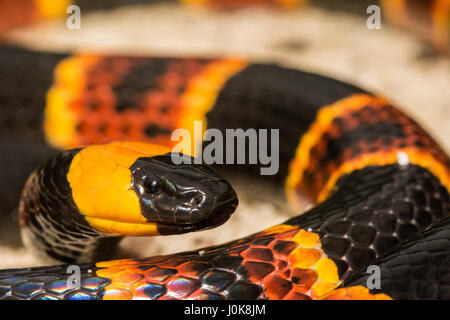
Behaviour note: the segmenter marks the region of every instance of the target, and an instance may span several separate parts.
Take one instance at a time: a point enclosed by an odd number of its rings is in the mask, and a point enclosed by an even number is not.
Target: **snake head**
[[[212,168],[203,164],[194,164],[194,158],[174,153],[168,153],[163,155],[150,157],[142,157],[136,160],[130,168],[132,175],[132,187],[138,196],[142,214],[148,222],[157,223],[159,234],[175,234],[212,228],[225,223],[234,211],[238,203],[237,195],[231,185]],[[175,164],[174,157],[184,157],[182,164]]]
[[[136,142],[114,142],[102,145],[92,145],[70,153],[73,158],[70,162],[68,170],[62,165],[45,172],[56,172],[64,176],[67,171],[67,181],[73,198],[74,208],[67,210],[74,213],[68,216],[68,224],[78,214],[91,228],[106,235],[117,236],[127,235],[142,236],[177,234],[215,227],[225,222],[235,210],[238,202],[236,193],[228,182],[209,166],[201,164],[176,164],[181,162],[173,161],[177,155],[179,160],[193,160],[193,158],[171,153],[171,148]],[[64,185],[64,183],[54,182],[53,185]],[[43,190],[47,190],[49,186],[43,186]],[[57,180],[66,180],[63,176]],[[57,202],[51,206],[57,208]]]

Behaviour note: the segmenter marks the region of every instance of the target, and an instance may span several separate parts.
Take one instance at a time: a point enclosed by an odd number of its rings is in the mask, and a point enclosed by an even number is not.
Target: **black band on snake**
[[[0,299],[438,299],[449,299],[450,232],[449,221],[450,159],[434,140],[415,121],[384,99],[354,86],[327,77],[268,64],[255,64],[235,58],[196,59],[133,57],[86,53],[74,55],[39,53],[11,47],[1,47],[0,52],[1,76],[10,79],[0,93],[0,137],[0,145],[15,155],[34,153],[33,160],[23,156],[4,176],[3,183],[14,187],[0,189],[0,204],[11,210],[27,173],[22,173],[50,155],[48,160],[35,169],[25,184],[19,206],[19,216],[24,243],[42,258],[71,264],[80,263],[81,287],[71,287],[66,265],[0,271]],[[285,187],[288,202],[295,206],[299,196],[307,196],[316,206],[285,222],[255,234],[220,245],[166,256],[96,262],[100,259],[110,259],[121,236],[174,234],[218,226],[227,220],[237,205],[237,196],[230,184],[216,172],[223,171]],[[260,165],[229,164],[212,167],[203,164],[175,165],[171,132],[182,127],[195,136],[195,120],[226,134],[226,129],[279,129],[279,169],[276,175],[260,176]],[[381,289],[368,290],[366,269],[372,264],[381,268]],[[194,138],[191,144],[210,144]],[[185,158],[199,156],[184,150]]]

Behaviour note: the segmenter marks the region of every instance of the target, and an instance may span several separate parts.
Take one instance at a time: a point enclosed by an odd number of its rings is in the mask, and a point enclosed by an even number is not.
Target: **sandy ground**
[[[410,34],[383,23],[381,30],[369,31],[366,27],[364,15],[353,16],[311,8],[293,12],[271,12],[259,9],[252,9],[229,13],[223,13],[183,8],[169,5],[160,5],[149,7],[140,7],[82,16],[82,30],[67,30],[63,21],[46,23],[16,32],[13,36],[17,42],[37,49],[61,51],[87,49],[134,54],[189,56],[232,55],[242,56],[252,60],[276,62],[292,67],[317,72],[356,84],[390,98],[415,118],[450,152],[450,96],[449,92],[450,74],[450,58],[430,55],[425,45]],[[238,183],[237,188],[241,200],[239,209],[229,222],[217,229],[186,235],[155,238],[126,239],[122,244],[122,256],[166,254],[216,244],[255,232],[286,219],[293,214],[282,206],[278,206],[267,200],[267,189],[263,186],[252,192],[253,197],[247,197],[245,192],[250,186]],[[31,266],[40,264],[19,245],[18,236],[12,232],[1,237],[7,240],[5,245],[0,245],[0,268]]]

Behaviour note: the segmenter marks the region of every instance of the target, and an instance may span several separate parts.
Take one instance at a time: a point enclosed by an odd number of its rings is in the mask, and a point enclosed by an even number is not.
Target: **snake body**
[[[449,212],[450,159],[434,140],[412,119],[386,100],[357,87],[327,77],[275,65],[257,64],[234,58],[199,59],[157,58],[104,55],[90,53],[71,55],[41,53],[5,46],[0,51],[2,70],[11,85],[0,92],[2,104],[1,135],[9,138],[0,144],[12,152],[21,153],[19,146],[35,143],[34,160],[25,159],[21,165],[32,167],[43,158],[52,157],[34,171],[25,186],[19,208],[20,219],[24,240],[44,255],[70,264],[87,261],[77,265],[81,272],[81,285],[75,288],[69,280],[68,265],[0,271],[0,299],[391,299],[448,299],[450,280]],[[119,234],[133,235],[177,233],[186,226],[183,222],[163,223],[164,216],[155,217],[145,199],[147,192],[139,193],[139,179],[155,172],[154,165],[162,172],[168,162],[161,160],[176,143],[169,138],[174,129],[183,128],[194,135],[194,121],[201,121],[225,134],[228,128],[255,129],[279,128],[279,172],[271,176],[259,176],[259,166],[231,164],[215,167],[285,187],[288,200],[295,206],[300,193],[316,203],[315,207],[283,223],[247,237],[216,246],[165,256],[97,262],[91,261],[110,254]],[[223,223],[236,205],[234,190],[212,170],[202,165],[190,179],[209,201],[213,194],[228,195],[216,204],[223,215],[202,215],[199,229]],[[381,288],[369,290],[367,268],[372,264],[381,269]],[[108,205],[119,201],[125,198],[127,212],[119,219]],[[184,186],[184,168],[178,176],[163,175],[166,185]],[[19,191],[14,188],[1,189],[6,208]],[[222,183],[216,192],[200,182],[206,177]],[[4,181],[17,180],[16,170],[11,169]],[[29,93],[25,97],[12,94],[17,87]],[[29,79],[24,79],[18,68],[29,72]],[[182,198],[161,199],[162,205]],[[135,142],[109,143],[116,140],[141,141]],[[183,204],[196,198],[189,194]],[[168,218],[180,216],[169,210]],[[100,252],[100,243],[110,246]],[[193,139],[192,144],[209,143]],[[124,197],[111,197],[120,191]],[[69,149],[61,153],[56,149]]]

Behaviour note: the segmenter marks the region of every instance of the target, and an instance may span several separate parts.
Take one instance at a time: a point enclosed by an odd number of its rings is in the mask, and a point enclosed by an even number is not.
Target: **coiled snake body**
[[[237,59],[191,59],[108,56],[96,54],[65,55],[33,52],[4,46],[0,52],[3,77],[8,77],[11,83],[21,83],[21,90],[34,94],[17,98],[7,87],[0,93],[5,112],[14,112],[19,108],[27,122],[19,131],[6,122],[2,129],[13,139],[45,139],[53,148],[39,145],[39,157],[53,156],[32,173],[25,186],[19,208],[23,241],[45,258],[77,265],[81,271],[80,287],[72,287],[66,265],[0,271],[0,299],[359,299],[449,299],[450,232],[449,223],[450,160],[443,150],[416,122],[385,100],[354,86],[326,77],[273,65],[253,64]],[[212,169],[203,164],[174,166],[168,153],[174,145],[169,136],[178,127],[193,133],[196,119],[224,133],[229,128],[279,128],[280,148],[279,173],[258,178],[285,187],[288,199],[295,205],[297,195],[302,193],[318,204],[314,208],[281,224],[241,239],[195,251],[148,258],[92,262],[110,256],[121,235],[149,235],[181,233],[216,226],[227,220],[237,204],[237,197],[230,185]],[[367,289],[368,265],[377,265],[381,271],[381,289]],[[258,177],[259,168],[253,165],[226,165],[239,175]],[[27,82],[19,70],[38,74],[42,82]],[[12,188],[2,192],[7,195],[16,192]],[[44,113],[44,131],[39,117]],[[0,142],[15,150],[6,140]],[[59,154],[54,149],[68,149]],[[109,142],[116,140],[141,142]]]

